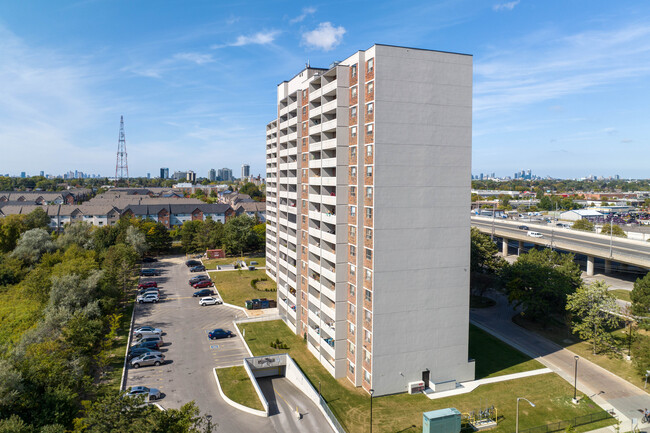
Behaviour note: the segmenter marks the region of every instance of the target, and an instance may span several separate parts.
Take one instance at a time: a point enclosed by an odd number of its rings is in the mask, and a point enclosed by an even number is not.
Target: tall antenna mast
[[[117,155],[116,169],[115,178],[117,183],[119,180],[126,179],[128,183],[128,166],[127,157],[126,142],[125,137],[123,116],[121,115],[120,126]]]

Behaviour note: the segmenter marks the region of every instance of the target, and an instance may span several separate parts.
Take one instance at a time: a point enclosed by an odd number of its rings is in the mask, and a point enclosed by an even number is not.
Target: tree
[[[9,252],[14,249],[21,234],[28,229],[24,222],[25,216],[23,215],[8,215],[0,220],[0,252]]]
[[[497,255],[498,253],[498,248],[494,241],[487,235],[480,232],[478,228],[472,227],[470,232],[471,236],[471,257],[470,268],[472,272],[479,273],[490,273],[494,274],[499,272],[503,268],[505,261]]]
[[[258,201],[263,201],[264,195],[256,185],[251,182],[246,182],[239,190],[240,193],[249,195],[252,199]]]
[[[224,227],[224,245],[227,254],[242,254],[246,252],[254,250],[257,246],[257,236],[252,229],[254,225],[254,220],[246,215],[242,214],[227,221]]]
[[[632,303],[632,313],[638,316],[648,316],[650,311],[650,272],[642,278],[638,278],[635,282],[630,295]]]
[[[159,252],[163,251],[167,251],[171,248],[172,244],[172,240],[168,230],[162,223],[158,222],[149,228],[146,234],[146,241],[150,249]]]
[[[57,238],[57,246],[62,249],[66,249],[69,245],[76,244],[85,249],[91,249],[94,247],[93,240],[93,227],[91,224],[84,222],[78,222],[67,225],[65,228],[64,234]]]
[[[549,320],[551,314],[565,312],[566,297],[575,291],[581,284],[581,272],[579,266],[575,263],[573,254],[562,254],[547,249],[541,250],[533,250],[521,255],[513,265],[506,266],[503,271],[506,292],[510,303],[515,306],[523,308],[523,314],[536,321],[545,322]]]
[[[594,224],[590,221],[586,219],[582,219],[575,221],[573,225],[572,226],[573,229],[577,230],[588,231],[593,232],[595,228]]]
[[[47,231],[42,228],[34,228],[23,233],[17,243],[16,248],[12,251],[12,256],[21,259],[28,263],[33,264],[39,261],[41,257],[44,253],[53,251],[56,247]]]
[[[608,331],[608,327],[614,326],[620,321],[616,315],[619,311],[616,299],[608,290],[608,285],[603,281],[596,281],[591,284],[578,287],[576,292],[567,296],[567,300],[566,309],[572,312],[575,319],[572,325],[573,332],[578,334],[583,340],[591,340],[593,353],[595,354],[606,345],[611,344],[612,338]]]
[[[627,238],[627,235],[620,226],[614,224],[612,229],[612,225],[611,223],[609,224],[604,224],[601,230],[601,234],[610,235],[613,229],[613,234],[614,236]]]
[[[135,277],[139,256],[131,246],[122,243],[109,247],[104,258],[104,265],[105,279],[109,287],[114,287],[119,288],[122,292],[126,292],[130,286],[132,278]]]
[[[25,219],[25,224],[29,229],[40,228],[45,229],[49,227],[51,220],[47,213],[43,209],[39,207],[33,211],[28,214]]]
[[[126,243],[130,245],[136,252],[141,258],[147,250],[148,246],[146,239],[146,235],[142,233],[139,229],[134,226],[130,226],[127,230],[126,235]]]
[[[538,205],[539,208],[545,210],[553,210],[554,208],[554,204],[550,197],[548,196],[543,196],[540,200],[539,204]]]

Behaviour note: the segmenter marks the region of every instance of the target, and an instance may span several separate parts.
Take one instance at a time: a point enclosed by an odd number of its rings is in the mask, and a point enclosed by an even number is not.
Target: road
[[[241,310],[222,305],[200,307],[198,303],[199,298],[191,297],[195,290],[187,284],[192,275],[184,264],[185,257],[170,257],[147,266],[161,270],[161,276],[142,279],[156,281],[161,289],[161,301],[157,304],[136,304],[134,327],[151,325],[162,329],[165,344],[161,350],[164,354],[166,363],[158,367],[142,367],[138,369],[128,368],[126,386],[143,385],[160,389],[164,396],[158,403],[165,408],[178,408],[193,399],[203,414],[210,414],[219,426],[218,431],[238,433],[259,431],[270,432],[299,431],[285,429],[285,425],[290,425],[295,418],[293,412],[282,407],[268,418],[251,415],[234,408],[225,402],[219,395],[212,369],[242,364],[242,359],[249,356],[240,335],[230,339],[210,340],[207,336],[208,331],[215,328],[222,328],[235,331],[232,321],[246,317]],[[292,385],[284,388],[283,396],[301,407],[312,403]],[[303,420],[317,419],[320,424],[327,425],[322,413],[309,409],[310,416]]]
[[[543,224],[522,223],[517,221],[501,220],[482,217],[471,217],[471,224],[485,233],[492,233],[493,225],[495,236],[551,247],[551,241],[554,248],[606,259],[610,259],[610,240],[612,244],[612,260],[650,269],[650,243],[641,241],[614,237],[614,238],[593,233],[561,228]],[[543,238],[535,238],[527,236],[527,231],[517,228],[522,225],[528,226],[531,231],[536,231],[542,234]]]
[[[506,299],[500,295],[495,294],[490,296],[497,300],[497,305],[491,308],[481,309],[472,309],[470,313],[471,321],[502,340],[539,361],[572,384],[574,383],[575,353],[561,347],[556,344],[514,324],[510,318],[516,313],[508,304]],[[647,393],[615,375],[581,357],[578,362],[578,389],[604,408],[612,407],[628,419],[640,418],[640,410],[650,407],[650,397]]]

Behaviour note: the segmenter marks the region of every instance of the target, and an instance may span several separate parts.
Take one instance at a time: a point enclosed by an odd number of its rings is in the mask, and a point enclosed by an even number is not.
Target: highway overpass
[[[650,242],[622,238],[582,231],[563,228],[550,224],[538,224],[526,222],[507,220],[497,218],[472,216],[471,225],[478,228],[482,232],[502,239],[502,250],[504,255],[508,256],[508,245],[513,241],[518,242],[518,251],[524,252],[524,243],[536,245],[587,256],[587,275],[593,275],[595,259],[604,259],[604,269],[606,274],[611,272],[612,262],[635,266],[650,271]],[[528,231],[540,232],[543,237],[534,237],[528,236]],[[520,229],[519,226],[527,226],[529,230]]]

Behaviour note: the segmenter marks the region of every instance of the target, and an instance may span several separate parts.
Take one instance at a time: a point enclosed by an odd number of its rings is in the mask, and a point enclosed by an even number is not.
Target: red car
[[[157,282],[153,281],[149,281],[147,282],[143,282],[138,285],[138,289],[149,288],[153,287],[157,287]]]
[[[208,280],[203,280],[205,281],[200,281],[194,284],[193,285],[194,288],[203,288],[212,287],[213,285],[212,281]]]

